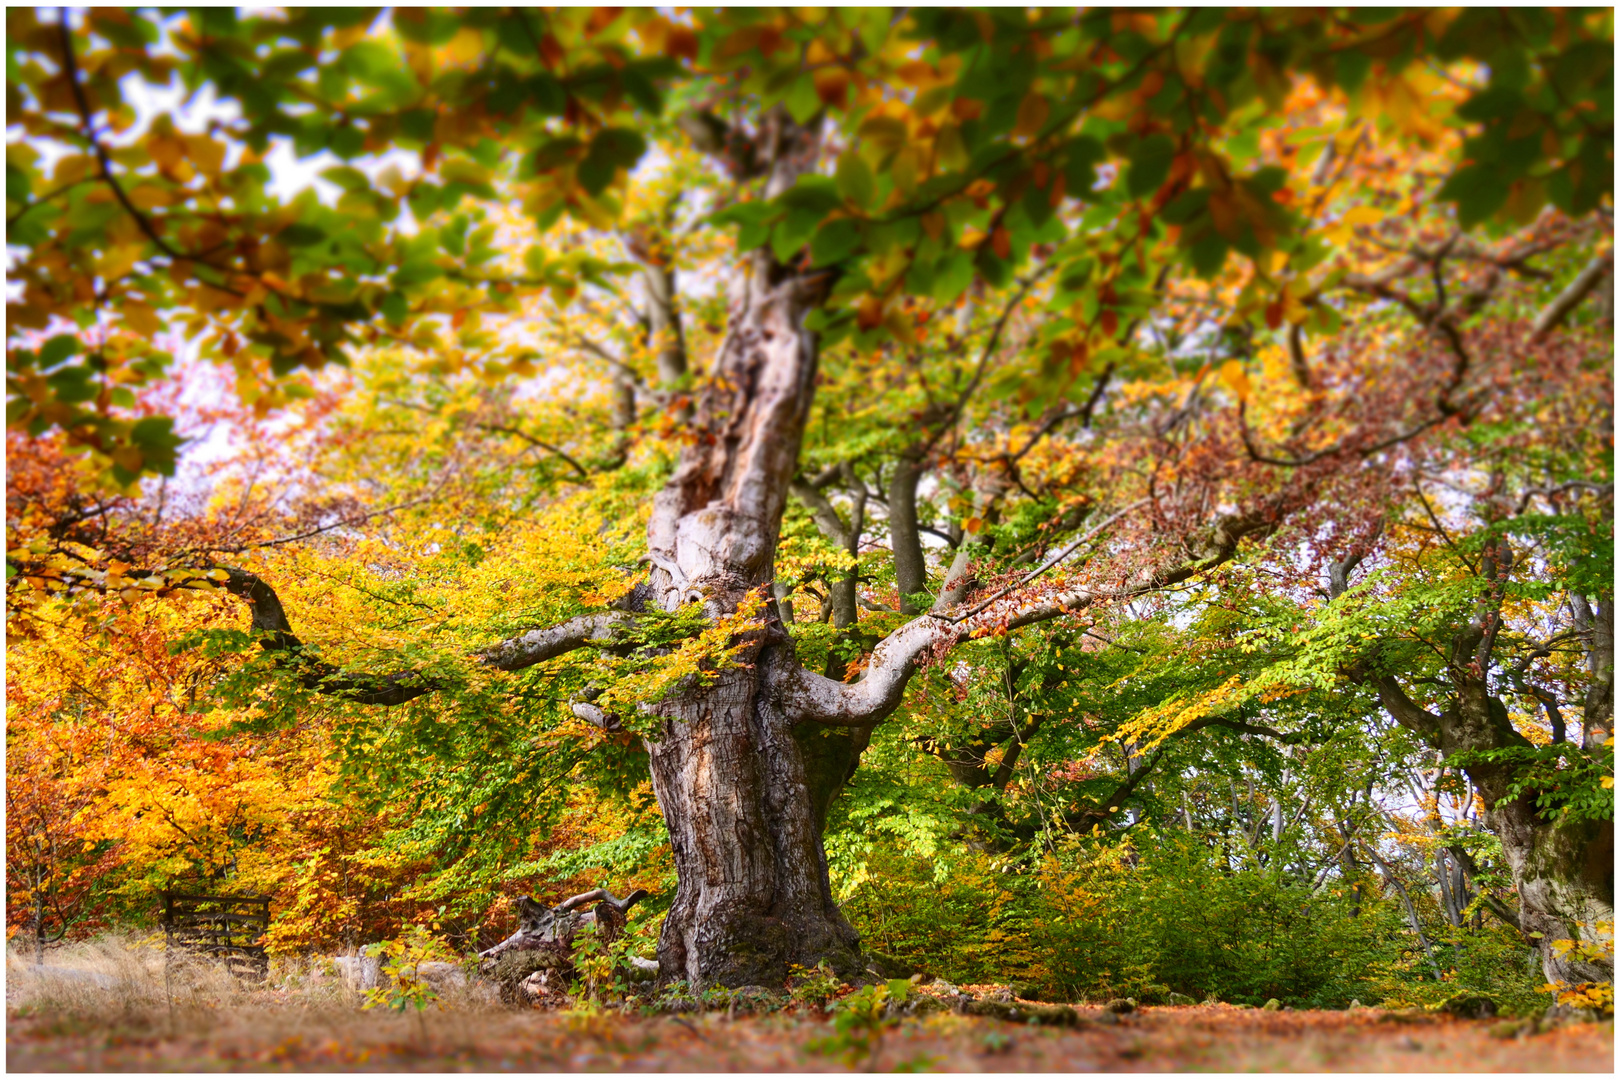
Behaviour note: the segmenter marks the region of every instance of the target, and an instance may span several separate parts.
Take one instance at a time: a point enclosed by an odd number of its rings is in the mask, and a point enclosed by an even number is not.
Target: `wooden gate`
[[[268,975],[268,958],[262,942],[268,926],[270,897],[257,895],[197,895],[164,891],[160,894],[162,901],[162,920],[168,951],[177,949],[221,960],[232,974],[242,978],[260,982]]]

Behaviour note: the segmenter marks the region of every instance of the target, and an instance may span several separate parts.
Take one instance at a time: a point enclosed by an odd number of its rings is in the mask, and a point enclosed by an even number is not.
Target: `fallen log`
[[[479,974],[496,981],[503,1000],[515,1002],[525,997],[545,1001],[562,996],[573,979],[572,951],[574,938],[583,927],[594,924],[605,941],[613,941],[624,931],[628,909],[648,894],[638,888],[621,899],[601,887],[566,899],[549,909],[527,895],[517,900],[520,923],[518,930],[498,944],[479,953]],[[658,962],[630,956],[629,961],[636,970],[656,976]]]

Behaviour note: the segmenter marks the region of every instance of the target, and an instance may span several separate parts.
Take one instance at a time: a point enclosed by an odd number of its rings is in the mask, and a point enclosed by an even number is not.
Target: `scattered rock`
[[[759,1013],[771,1012],[781,1008],[785,1002],[784,996],[763,986],[755,985],[745,985],[732,990],[730,1008],[736,1012]]]
[[[1417,1007],[1408,1007],[1408,1008],[1384,1010],[1379,1016],[1378,1021],[1388,1023],[1413,1023],[1433,1020],[1433,1015],[1424,1009]]]
[[[1282,1007],[1281,1003],[1276,997],[1268,1000],[1262,1008],[1264,1011],[1273,1012],[1281,1011]]]
[[[916,966],[891,955],[870,949],[867,954],[867,962],[868,970],[883,979],[906,978],[921,973]],[[924,980],[928,977],[923,975]]]
[[[1497,1014],[1498,1008],[1494,1000],[1484,995],[1461,992],[1451,996],[1437,1006],[1435,1010],[1463,1019],[1493,1019]]]
[[[1077,1011],[1066,1005],[1016,1004],[986,999],[968,1002],[963,1008],[963,1012],[968,1015],[990,1017],[1007,1021],[1042,1026],[1079,1027],[1083,1023]]]
[[[1043,1026],[1078,1027],[1082,1025],[1082,1019],[1076,1010],[1067,1005],[1030,1005],[1030,1023]]]
[[[1018,1006],[991,998],[971,1000],[964,1004],[962,1011],[965,1015],[990,1017],[1015,1022],[1023,1022],[1024,1015]]]
[[[552,1008],[566,1006],[570,1000],[567,993],[568,982],[561,978],[562,973],[555,968],[542,968],[532,972],[517,985],[511,997],[513,1002],[526,1000],[542,1007]]]
[[[1188,995],[1176,993],[1171,993],[1168,997],[1168,1004],[1172,1006],[1192,1006],[1197,1004],[1194,998]]]
[[[502,1001],[509,1004],[520,1004],[532,999],[548,1004],[571,983],[574,974],[570,950],[566,944],[559,942],[544,942],[538,947],[512,950],[501,955],[492,962],[486,961],[487,972],[497,985]]]
[[[377,987],[381,982],[381,957],[362,955],[354,956],[338,956],[333,958],[334,965],[347,984],[353,988],[364,991]]]
[[[1118,1014],[1106,1010],[1094,1018],[1094,1022],[1104,1025],[1120,1025],[1120,1020]]]
[[[439,989],[465,986],[467,982],[466,969],[461,964],[446,962],[424,962],[416,966],[417,977]]]
[[[1567,1023],[1596,1023],[1602,1018],[1596,1010],[1567,1005],[1554,1005],[1548,1007],[1542,1018],[1543,1029]]]
[[[1135,1011],[1136,1003],[1134,999],[1128,998],[1115,998],[1107,1002],[1104,1007],[1105,1011],[1112,1014],[1127,1014]]]
[[[1040,987],[1034,984],[1026,983],[1015,983],[1010,987],[1013,998],[1031,1001],[1038,1001],[1043,1000]]]
[[[1505,1020],[1492,1025],[1487,1031],[1494,1037],[1501,1039],[1510,1039],[1534,1034],[1539,1026],[1533,1018]]]

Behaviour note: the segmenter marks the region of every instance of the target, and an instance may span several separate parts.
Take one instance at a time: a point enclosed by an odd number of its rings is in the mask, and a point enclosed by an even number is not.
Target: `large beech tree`
[[[18,258],[8,344],[8,421],[82,449],[115,486],[173,470],[177,441],[169,421],[134,396],[164,381],[166,319],[236,375],[239,393],[265,412],[310,391],[309,371],[385,343],[497,374],[533,371],[532,346],[497,340],[478,316],[633,275],[643,362],[604,353],[620,442],[598,463],[529,437],[579,474],[622,463],[645,407],[655,406],[681,449],[648,515],[644,556],[620,599],[479,648],[482,668],[516,672],[586,649],[649,666],[679,650],[667,627],[708,645],[697,667],[637,702],[597,685],[572,702],[576,717],[644,738],[680,881],[658,945],[662,975],[705,984],[779,983],[792,963],[863,968],[859,939],[831,898],[822,834],[828,808],[918,669],[960,642],[1085,614],[1201,579],[1253,541],[1328,529],[1340,590],[1407,444],[1479,420],[1610,272],[1607,208],[1612,174],[1612,26],[1609,12],[963,11],[702,12],[678,19],[619,9],[145,14],[103,10],[8,15],[11,113],[25,137],[8,145],[8,215]],[[14,595],[104,589],[131,578],[181,588],[216,583],[248,603],[259,642],[308,689],[363,705],[396,706],[450,686],[439,670],[357,671],[321,659],[299,639],[272,582],[207,550],[135,569],[58,522],[73,551],[13,544]],[[795,643],[795,588],[778,564],[784,517],[795,497],[835,548],[856,557],[881,505],[901,621],[881,637],[806,668]],[[737,229],[720,327],[705,355],[693,353],[670,218],[631,218],[627,193],[650,142],[679,140],[709,156],[728,179],[701,209],[703,225]],[[805,469],[807,430],[831,350],[913,357],[954,353],[958,383],[883,431],[887,471],[818,439],[816,469]],[[1060,505],[1036,544],[1002,554],[974,537],[1002,517],[1032,448],[1050,436],[1097,427],[1111,439],[1118,471]],[[1339,186],[1376,131],[1386,145],[1418,144],[1444,179],[1427,211],[1448,218],[1444,237],[1371,237],[1405,246],[1354,268],[1333,258],[1355,229],[1415,203],[1412,176],[1359,205]],[[1494,750],[1482,663],[1468,664],[1491,617],[1487,605],[1454,642],[1454,704],[1428,713],[1377,662],[1347,662],[1347,676],[1374,682],[1391,713],[1448,752]],[[1509,861],[1581,885],[1523,890],[1530,925],[1578,927],[1612,915],[1612,883],[1581,876],[1608,834],[1544,841],[1526,808],[1496,810],[1504,846],[1524,842],[1548,854]],[[622,234],[629,267],[539,245],[508,259],[479,204],[515,204],[544,231],[564,216]],[[1551,250],[1589,256],[1506,348],[1497,292]],[[338,204],[274,196],[263,157],[278,139],[301,157],[331,151]],[[212,93],[229,111],[200,132],[136,114],[130,79]],[[1293,120],[1280,107],[1303,85],[1332,98],[1353,122],[1308,162],[1288,148]],[[1031,418],[991,454],[965,453],[989,373]],[[953,485],[969,515],[945,529],[951,557],[932,573],[922,538],[924,481]],[[1184,398],[1140,406],[1150,356],[1171,371],[1210,359]],[[834,629],[855,627],[859,573],[847,565],[822,580]],[[1267,399],[1255,335],[1276,336],[1292,389]],[[987,771],[984,748],[939,746],[968,783]],[[415,157],[415,177],[356,168],[393,149]],[[1480,770],[1486,798],[1525,800]],[[1611,619],[1605,596],[1586,604],[1590,624]],[[1505,242],[1467,229],[1528,227]]]

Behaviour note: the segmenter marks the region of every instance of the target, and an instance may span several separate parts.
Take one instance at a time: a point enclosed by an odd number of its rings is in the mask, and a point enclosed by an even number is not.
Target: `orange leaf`
[[[1010,258],[1010,236],[1006,228],[1002,226],[998,226],[991,236],[991,248],[999,258],[1005,260]]]

